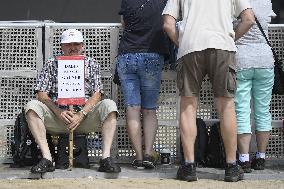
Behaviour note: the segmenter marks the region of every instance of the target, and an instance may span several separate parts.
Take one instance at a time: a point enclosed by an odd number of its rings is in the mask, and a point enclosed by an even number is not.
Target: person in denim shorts
[[[165,0],[122,0],[121,9],[119,13],[122,17],[122,22],[124,29],[119,46],[119,50],[117,60],[117,70],[121,84],[122,90],[124,97],[124,103],[126,108],[127,130],[136,154],[136,159],[133,161],[132,166],[139,169],[149,168],[150,169],[155,167],[153,155],[153,145],[155,138],[158,125],[156,111],[158,107],[157,103],[159,95],[161,79],[161,74],[164,63],[164,57],[168,52],[167,40],[162,27],[163,23],[161,14],[165,4]],[[141,125],[143,128],[143,139]],[[142,115],[142,124],[141,121],[141,113]],[[143,144],[145,149],[142,148]]]
[[[177,179],[188,181],[197,181],[194,151],[194,145],[197,133],[196,122],[196,118],[199,94],[204,76],[208,75],[211,82],[214,94],[216,107],[220,117],[221,132],[224,143],[226,155],[225,181],[234,182],[243,179],[243,172],[241,168],[236,162],[237,138],[236,127],[236,118],[233,98],[235,93],[236,85],[235,58],[235,53],[236,49],[234,41],[247,32],[254,22],[254,15],[249,4],[248,0],[216,0],[212,1],[200,0],[168,0],[167,4],[163,12],[164,18],[164,29],[173,42],[178,46],[178,52],[177,57],[178,61],[177,70],[177,84],[181,98],[180,105],[180,129],[185,161],[179,168],[177,174]],[[232,22],[234,17],[240,17],[241,21],[234,32]],[[178,33],[176,27],[176,20],[179,19],[180,11],[182,16]]]
[[[58,83],[58,65],[61,63],[54,57],[46,61],[38,76],[35,90],[37,99],[27,103],[25,110],[28,126],[42,153],[42,159],[36,165],[31,168],[31,173],[40,173],[51,172],[55,170],[52,160],[52,157],[47,142],[46,133],[55,134],[69,133],[71,129],[76,133],[82,133],[87,134],[91,132],[101,131],[103,144],[102,151],[102,158],[99,163],[100,165],[98,170],[101,172],[121,172],[120,166],[116,165],[110,156],[110,151],[116,128],[116,120],[118,112],[116,104],[113,100],[107,99],[102,99],[103,95],[103,88],[101,80],[100,68],[99,64],[89,57],[84,56],[85,105],[76,105],[72,108],[66,105],[58,104],[58,94],[59,90]],[[82,56],[84,49],[83,36],[81,32],[75,29],[68,29],[61,34],[61,48],[65,56]]]

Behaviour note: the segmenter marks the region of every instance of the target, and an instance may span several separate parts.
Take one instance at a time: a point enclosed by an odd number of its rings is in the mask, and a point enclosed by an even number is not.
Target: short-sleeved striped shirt
[[[57,101],[58,93],[58,81],[57,77],[58,73],[58,62],[55,57],[47,60],[38,76],[37,77],[37,81],[35,89],[35,92],[41,91],[43,92],[47,92],[50,98],[55,102]],[[102,93],[103,93],[103,86],[101,80],[100,65],[93,59],[89,57],[85,57],[85,95],[87,100],[93,93],[94,92],[98,91]]]
[[[256,22],[250,29],[243,37],[236,41],[237,49],[236,57],[237,63],[237,70],[239,71],[254,68],[260,68],[269,69],[274,67],[274,60],[271,48],[267,43],[263,35],[258,27]],[[263,29],[268,37],[268,25],[270,22],[272,17],[276,16],[272,9],[272,5],[271,0],[250,0],[250,3],[255,14]],[[241,21],[239,19],[233,23],[236,25]]]

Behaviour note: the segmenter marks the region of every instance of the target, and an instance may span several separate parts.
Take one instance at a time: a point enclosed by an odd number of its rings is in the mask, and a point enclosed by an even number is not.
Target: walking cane
[[[72,171],[73,165],[73,151],[74,137],[74,133],[73,128],[71,131],[70,129],[69,136],[69,165],[68,170],[71,171]],[[70,105],[69,107],[70,111],[74,112],[73,111],[73,105]]]

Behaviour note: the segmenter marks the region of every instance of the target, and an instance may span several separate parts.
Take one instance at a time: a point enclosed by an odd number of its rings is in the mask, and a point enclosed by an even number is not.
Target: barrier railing
[[[84,35],[86,47],[85,54],[94,58],[101,64],[102,78],[106,95],[116,101],[120,112],[116,137],[112,149],[112,154],[118,158],[119,162],[130,162],[134,155],[127,133],[125,123],[125,112],[122,93],[119,87],[112,83],[112,70],[115,64],[119,40],[121,33],[121,25],[116,23],[110,24],[80,23],[40,23],[0,23],[0,78],[1,82],[0,97],[0,162],[8,162],[11,158],[11,152],[10,143],[13,137],[14,123],[16,117],[23,107],[29,100],[34,98],[33,90],[37,73],[41,68],[45,60],[50,57],[61,54],[59,37],[62,31],[69,28],[75,28],[81,31]],[[159,102],[160,106],[158,110],[159,127],[155,143],[156,150],[161,150],[165,148],[171,150],[173,159],[179,159],[179,137],[178,121],[179,107],[179,100],[176,85],[176,75],[174,71],[164,70],[162,77],[162,82]],[[273,122],[273,127],[272,134],[267,151],[268,158],[283,159],[284,155],[284,140],[282,124],[280,121],[284,116],[284,96],[280,95],[274,95],[271,104],[271,110]],[[213,105],[213,98],[210,81],[206,78],[203,83],[197,116],[204,119],[210,124],[218,119],[216,111]],[[284,25],[270,25],[269,30],[269,36],[272,43],[275,47],[280,58],[284,58]],[[89,155],[92,161],[97,161],[101,154],[100,141],[101,133],[91,133],[87,136],[89,151]]]

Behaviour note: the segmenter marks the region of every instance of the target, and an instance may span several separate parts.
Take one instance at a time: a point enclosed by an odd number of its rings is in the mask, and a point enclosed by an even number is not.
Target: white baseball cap
[[[61,43],[72,43],[74,42],[77,43],[75,42],[79,43],[83,42],[83,36],[81,32],[75,29],[70,29],[66,30],[62,33],[61,38]]]

